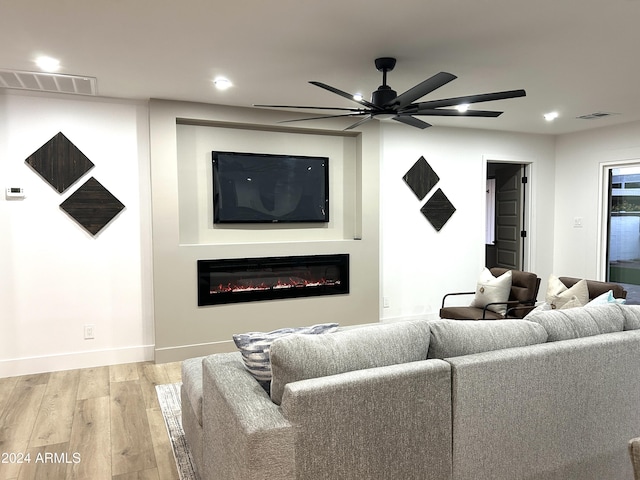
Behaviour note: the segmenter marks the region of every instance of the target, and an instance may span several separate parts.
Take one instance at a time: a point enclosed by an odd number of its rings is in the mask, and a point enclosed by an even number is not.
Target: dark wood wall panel
[[[61,132],[60,132],[27,158],[25,162],[56,190],[60,193],[64,192],[68,188],[77,181],[95,165]]]
[[[429,199],[421,209],[422,213],[437,231],[440,231],[456,210],[441,189],[438,189]]]
[[[93,177],[91,177],[60,205],[60,208],[68,214],[89,232],[94,236],[107,225],[125,206]]]

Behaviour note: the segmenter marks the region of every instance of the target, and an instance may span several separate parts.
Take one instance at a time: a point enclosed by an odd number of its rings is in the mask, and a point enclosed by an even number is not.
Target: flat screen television
[[[305,222],[329,222],[329,158],[323,157],[297,156],[213,151],[212,155],[214,223],[282,223]]]

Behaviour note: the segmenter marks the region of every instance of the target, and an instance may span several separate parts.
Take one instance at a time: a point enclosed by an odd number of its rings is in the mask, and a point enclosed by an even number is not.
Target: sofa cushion
[[[295,334],[314,335],[336,331],[338,327],[338,323],[327,323],[306,327],[284,328],[268,332],[252,332],[241,334],[234,334],[233,337],[234,342],[241,353],[243,361],[247,369],[256,379],[260,383],[268,390],[271,379],[270,350],[272,344],[276,339]]]
[[[489,269],[484,268],[477,282],[474,300],[471,305],[473,307],[483,308],[490,303],[501,302],[503,304],[487,306],[487,309],[491,310],[501,315],[505,315],[507,307],[504,303],[508,301],[511,292],[512,280],[512,272],[509,270],[495,278]]]
[[[271,361],[273,376],[271,387],[271,398],[275,403],[280,404],[285,387],[289,383],[307,379],[328,376],[358,370],[404,363],[426,359],[429,345],[429,325],[425,320],[376,325],[341,331],[328,335],[315,336],[293,335],[274,341],[271,348]]]
[[[489,320],[467,321],[440,319],[427,322],[430,326],[431,336],[429,347],[428,358],[436,358],[441,359],[508,348],[544,343],[547,339],[547,333],[540,325],[524,320]]]
[[[577,308],[561,310],[551,310],[536,312],[527,315],[526,320],[538,323],[544,327],[548,334],[548,341],[555,341],[572,339],[607,333],[618,332],[624,330],[625,316],[621,310],[623,306],[614,304],[599,305],[582,308]],[[629,323],[633,320],[631,313]]]
[[[640,305],[625,305],[620,307],[620,309],[624,316],[624,330],[636,330],[640,329]]]
[[[549,275],[547,290],[545,300],[555,309],[561,309],[566,303],[571,302],[576,306],[585,306],[589,301],[589,294],[587,282],[584,278],[568,289],[561,280],[556,275]]]

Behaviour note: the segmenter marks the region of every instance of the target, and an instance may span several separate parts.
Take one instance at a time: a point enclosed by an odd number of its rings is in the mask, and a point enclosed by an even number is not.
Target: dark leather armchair
[[[589,300],[592,300],[600,295],[605,293],[611,289],[614,297],[614,298],[621,299],[626,299],[627,292],[622,285],[614,283],[591,280],[586,280],[589,296]],[[571,277],[559,277],[559,279],[563,284],[569,288],[576,284],[576,283],[582,279]]]
[[[440,318],[455,319],[467,319],[474,320],[489,319],[522,318],[533,309],[535,305],[540,284],[540,280],[535,273],[516,270],[512,270],[512,283],[509,301],[501,303],[507,307],[506,314],[502,315],[488,308],[494,304],[485,305],[484,308],[468,306],[445,306],[447,298],[454,296],[465,295],[469,296],[475,295],[475,291],[469,292],[463,292],[449,293],[444,296],[442,302],[442,306],[440,310]],[[496,277],[501,275],[508,271],[508,269],[498,267],[494,267],[489,270]]]

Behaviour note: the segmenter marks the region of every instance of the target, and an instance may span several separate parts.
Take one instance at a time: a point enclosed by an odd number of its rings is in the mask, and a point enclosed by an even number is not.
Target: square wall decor
[[[24,161],[56,190],[60,193],[64,192],[68,188],[77,181],[95,165],[61,132],[59,132]]]
[[[91,177],[61,204],[60,207],[90,233],[94,236],[107,225],[125,206],[93,177]]]
[[[429,199],[421,209],[422,213],[437,231],[440,231],[456,210],[441,189],[438,189]]]
[[[419,199],[422,200],[426,195],[439,181],[439,177],[425,159],[422,155],[403,177],[405,182]]]

